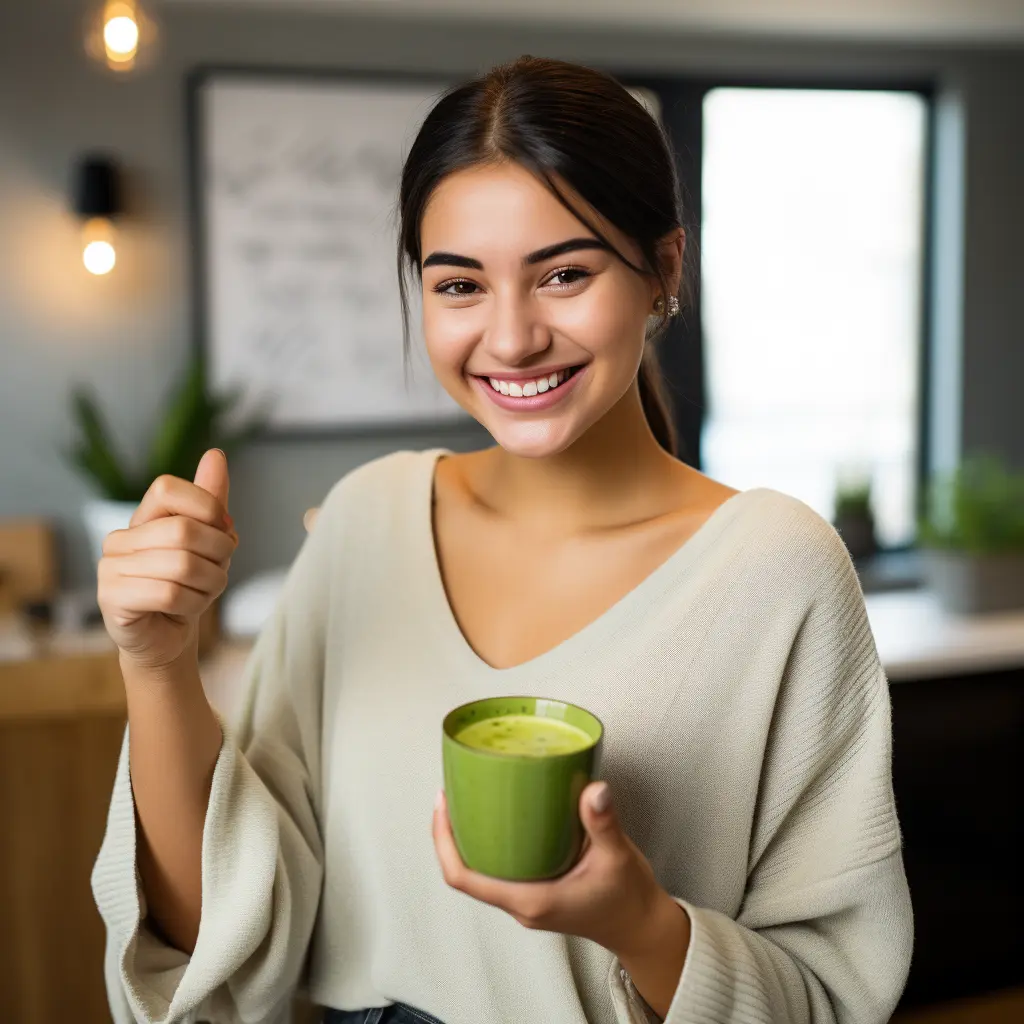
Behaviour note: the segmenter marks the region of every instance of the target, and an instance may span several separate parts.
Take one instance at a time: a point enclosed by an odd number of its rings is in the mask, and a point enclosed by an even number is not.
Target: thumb
[[[613,804],[610,786],[605,781],[599,781],[586,786],[580,799],[580,815],[583,826],[595,844],[614,842],[618,840],[620,828],[616,811]]]
[[[200,460],[196,472],[194,480],[195,485],[207,491],[220,501],[226,513],[228,509],[229,489],[229,477],[226,454],[219,448],[213,448],[206,451]]]

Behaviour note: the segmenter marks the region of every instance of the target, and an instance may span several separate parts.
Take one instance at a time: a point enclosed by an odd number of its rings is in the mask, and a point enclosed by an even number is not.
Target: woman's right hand
[[[104,540],[102,556],[98,564],[98,602],[107,631],[123,655],[143,669],[165,669],[191,650],[197,658],[198,619],[226,588],[231,557],[239,541],[228,513],[229,478],[226,457],[219,449],[210,449],[202,456],[193,483],[168,474],[155,478],[133,515],[127,529],[112,531]]]

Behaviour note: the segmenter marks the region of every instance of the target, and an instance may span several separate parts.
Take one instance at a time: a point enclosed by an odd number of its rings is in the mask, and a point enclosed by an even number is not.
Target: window
[[[929,100],[920,93],[874,90],[716,87],[704,93],[701,191],[701,316],[706,383],[701,469],[737,489],[766,485],[796,496],[830,519],[836,483],[862,475],[870,479],[879,541],[886,548],[913,542],[919,480],[920,392]]]

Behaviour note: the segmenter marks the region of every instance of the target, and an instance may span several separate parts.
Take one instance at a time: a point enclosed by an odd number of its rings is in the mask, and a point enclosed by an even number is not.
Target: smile
[[[549,408],[564,399],[574,390],[578,380],[586,372],[585,364],[554,373],[549,376],[527,381],[506,381],[496,377],[472,377],[479,387],[496,404],[503,408],[518,411],[530,411]]]

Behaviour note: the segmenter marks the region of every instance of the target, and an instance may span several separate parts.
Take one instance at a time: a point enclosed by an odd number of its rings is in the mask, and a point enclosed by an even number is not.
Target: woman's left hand
[[[447,885],[505,911],[527,928],[557,932],[589,938],[617,955],[638,946],[653,912],[665,894],[657,882],[651,864],[623,831],[610,798],[606,810],[596,810],[593,800],[604,789],[611,796],[606,782],[592,782],[581,793],[579,812],[586,833],[581,856],[570,870],[556,879],[533,882],[505,881],[466,868],[456,846],[442,790],[433,814],[433,841]]]

